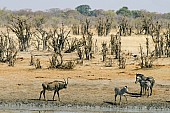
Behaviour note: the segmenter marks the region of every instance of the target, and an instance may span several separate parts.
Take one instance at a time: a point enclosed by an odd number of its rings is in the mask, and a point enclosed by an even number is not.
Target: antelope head
[[[136,73],[136,79],[135,83],[136,85],[139,81],[140,79],[140,75],[142,74]]]
[[[137,76],[136,79],[135,84],[136,84],[142,80],[140,76]]]
[[[67,88],[68,82],[68,78],[70,78],[69,76],[67,79],[67,82],[63,77],[64,81],[64,88]]]

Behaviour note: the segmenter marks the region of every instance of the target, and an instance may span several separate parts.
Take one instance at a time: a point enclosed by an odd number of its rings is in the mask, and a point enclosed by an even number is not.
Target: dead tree
[[[121,37],[120,36],[115,40],[117,40],[116,45],[116,54],[117,52],[116,57],[118,57],[119,67],[121,69],[125,69],[125,65],[126,61],[125,57],[124,57],[122,53],[121,55],[121,44],[122,46],[121,41]]]
[[[78,46],[77,45],[77,50],[76,48],[78,56],[80,60],[83,60],[83,51],[82,47]]]
[[[0,60],[1,62],[5,62],[7,60],[6,57],[6,53],[9,53],[7,52],[8,48],[8,38],[3,36],[4,35],[0,35],[0,39],[1,37],[0,42]]]
[[[84,23],[81,24],[81,34],[83,35],[87,35],[89,33],[90,25],[90,20],[86,19]]]
[[[158,22],[154,23],[153,19],[151,19],[153,18],[145,15],[142,17],[141,17],[138,23],[138,24],[135,25],[135,27],[137,30],[138,31],[137,34],[151,35],[151,36],[157,32],[157,30],[159,30],[161,26],[160,25]]]
[[[166,56],[166,57],[170,57],[170,25],[169,23],[166,31],[164,34],[165,38],[165,47],[164,52]]]
[[[154,43],[155,45],[155,56],[157,57],[161,57],[163,54],[163,37],[160,36],[161,25],[157,22],[156,21],[156,26],[155,24],[154,29],[151,35]]]
[[[7,57],[8,61],[8,66],[12,66],[13,68],[14,64],[14,61],[12,53],[12,51],[10,51],[8,55],[8,59]]]
[[[165,35],[166,41],[165,49],[165,53],[166,57],[170,57],[170,34],[166,34],[168,35]]]
[[[77,38],[75,38],[71,39],[69,42],[69,40],[65,40],[67,41],[67,45],[68,49],[65,49],[67,50],[63,53],[70,53],[76,50],[78,42]]]
[[[142,69],[144,66],[144,54],[142,46],[140,44],[140,58],[141,60],[140,65]]]
[[[70,31],[66,32],[64,29],[64,25],[62,23],[62,26],[59,30],[55,29],[53,30],[52,35],[52,44],[51,45],[55,53],[61,53],[62,49],[63,50],[67,40],[68,43],[67,38],[69,37]]]
[[[70,31],[66,32],[65,30],[64,32],[64,26],[62,23],[62,27],[63,28],[59,29],[59,33],[56,29],[54,29],[52,37],[52,43],[51,45],[53,49],[54,53],[52,57],[52,59],[50,59],[50,64],[51,64],[50,68],[61,68],[63,65],[63,57],[62,52],[64,48],[64,46],[66,42],[66,41],[69,36]]]
[[[104,22],[104,19],[100,18],[99,18],[97,22],[97,26],[96,24],[98,36],[103,36],[103,35],[107,36],[110,32],[111,30],[112,20],[108,18],[107,17]]]
[[[36,37],[36,41],[35,39],[36,43],[35,43],[37,50],[40,50],[40,46],[42,43],[42,48],[43,50],[47,50],[48,46],[49,46],[48,43],[49,39],[52,37],[51,34],[52,36],[51,29],[48,33],[47,29],[46,31],[44,25],[46,21],[45,22],[45,18],[41,17],[39,18],[35,18],[35,24],[34,25],[35,29],[34,36]]]
[[[149,40],[147,36],[146,41],[146,50],[145,63],[145,67],[150,68],[148,67],[152,67],[153,63],[152,65],[152,57],[154,56],[150,56],[149,53],[150,53],[149,48]]]
[[[121,47],[121,36],[116,35],[116,39],[115,37],[116,41],[115,46],[115,50],[116,60],[118,57],[118,63],[119,61],[118,65],[119,63],[119,68],[121,69],[125,69],[126,60],[122,52]]]
[[[9,21],[8,25],[7,25],[12,31],[13,32],[14,32],[18,39],[19,45],[19,50],[22,51],[26,51],[30,45],[29,45],[31,37],[32,37],[31,27],[31,23],[29,21],[30,18],[26,18],[25,20],[25,18],[12,16]]]
[[[151,26],[151,22],[149,18],[149,20],[146,18],[144,18],[142,22],[143,22],[143,27],[142,25],[143,28],[141,32],[144,32],[145,36],[146,35],[150,33],[149,28]]]
[[[138,35],[142,33],[143,28],[142,21],[141,20],[137,20],[139,21],[135,23],[134,27],[136,30],[136,34]]]
[[[132,32],[132,28],[129,24],[128,20],[126,18],[122,18],[121,20],[120,18],[118,29],[119,27],[119,35],[122,36],[130,36]]]
[[[112,35],[112,37],[111,37],[112,39],[111,39],[111,52],[112,54],[115,55],[115,59],[119,59],[120,58],[120,52],[121,52],[121,37],[119,35],[115,35],[115,36]],[[113,52],[114,51],[114,52]],[[114,54],[113,53],[114,53]]]
[[[119,69],[125,69],[126,61],[125,57],[122,55],[121,55],[119,59]]]
[[[83,39],[78,40],[77,42],[76,51],[77,49],[77,54],[79,58],[77,62],[77,64],[83,64],[84,57],[85,49],[86,41],[84,36]]]
[[[47,50],[48,46],[49,46],[48,43],[49,39],[53,36],[52,35],[51,31],[48,32],[40,28],[38,28],[35,30],[39,33],[37,34],[38,33],[34,33],[34,37],[35,35],[37,39],[36,40],[38,45],[37,48],[39,51],[40,47],[41,41],[43,46],[42,47],[43,50]],[[39,36],[39,34],[40,34],[40,35]]]
[[[151,68],[153,65],[153,61],[155,60],[154,55],[154,51],[152,52],[149,51],[149,41],[147,37],[146,40],[146,55],[143,51],[143,49],[141,45],[140,46],[140,55],[141,53],[140,60],[140,64],[141,68]]]
[[[31,44],[39,51],[40,49],[41,44],[42,45],[41,41],[36,35],[35,37],[36,39],[35,40],[33,39]],[[34,43],[34,41],[35,41],[35,42]]]
[[[72,31],[73,35],[79,35],[80,33],[80,29],[79,25],[75,24],[73,24],[72,27]]]
[[[88,33],[87,36],[83,35],[83,37],[85,40],[84,44],[85,42],[84,47],[84,48],[86,59],[87,60],[93,59],[92,58],[92,53],[93,55],[92,46],[92,42],[93,44],[92,39],[93,33]]]
[[[30,66],[35,65],[35,60],[34,62],[35,56],[31,54]]]
[[[17,51],[13,54],[13,50],[12,52],[11,50],[8,56],[8,66],[12,66],[13,67],[15,63],[16,59]]]
[[[140,34],[144,33],[146,35],[152,34],[153,24],[152,18],[151,18],[144,16],[142,19],[142,28],[140,32]]]
[[[10,33],[9,31],[10,31],[8,27],[7,28],[6,33],[1,31],[0,38],[0,62],[6,62],[10,65],[8,66],[14,66],[16,59],[17,52],[14,40],[10,37]]]
[[[42,67],[40,61],[40,59],[37,59],[35,63],[35,68],[37,69],[41,69]]]
[[[111,45],[111,55],[115,55],[115,59],[118,59],[118,64],[120,69],[124,69],[125,67],[126,60],[121,51],[121,35],[120,37],[118,32],[117,35],[113,35],[112,33],[110,41]]]
[[[49,59],[50,63],[50,67],[48,68],[56,68],[57,64],[56,65],[57,58],[57,54],[53,54],[51,59]]]
[[[110,33],[112,24],[112,20],[108,18],[106,18],[105,27],[105,36],[106,36]]]
[[[102,18],[99,18],[97,22],[97,30],[98,36],[102,36],[103,35],[105,31],[104,30],[104,22]]]
[[[116,35],[111,34],[110,45],[111,43],[111,55],[114,55],[115,49],[115,47]]]
[[[102,57],[103,55],[102,61],[104,62],[106,59],[107,52],[108,50],[107,45],[104,41],[102,44]]]
[[[61,49],[57,43],[56,45],[56,43],[53,39],[53,43],[54,53],[52,57],[52,60],[50,60],[50,64],[51,64],[50,68],[60,68],[58,67],[62,66],[63,62],[63,57],[61,53],[61,50],[59,49]]]

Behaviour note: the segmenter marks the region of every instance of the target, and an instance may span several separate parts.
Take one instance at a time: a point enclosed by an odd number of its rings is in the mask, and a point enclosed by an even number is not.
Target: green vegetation
[[[81,5],[77,7],[76,6],[76,10],[82,14],[85,15],[90,15],[90,9],[91,9],[89,5]]]
[[[117,11],[116,12],[117,15],[120,15],[130,17],[131,15],[131,11],[127,8],[129,7],[123,7],[121,8]]]
[[[62,10],[58,8],[55,8],[49,9],[45,11],[35,11],[35,12],[30,9],[24,9],[16,11],[6,10],[8,9],[0,9],[0,25],[2,25],[8,23],[7,21],[11,14],[14,15],[25,17],[28,17],[35,18],[35,20],[38,18],[43,18],[45,22],[45,25],[54,25],[64,23],[65,25],[76,24],[80,23],[86,19],[87,18],[89,18],[93,24],[94,23],[99,19],[98,18],[108,17],[112,19],[115,25],[119,20],[119,17],[123,16],[128,18],[132,20],[131,21],[137,21],[141,20],[137,18],[145,17],[144,16],[152,18],[152,19],[157,21],[157,19],[158,19],[163,22],[169,22],[170,17],[170,13],[161,14],[154,12],[150,12],[143,10],[131,10],[126,7],[125,6],[116,11],[112,10],[110,10],[94,9],[93,11],[89,5],[80,5],[75,8],[75,10],[70,9],[66,9]]]

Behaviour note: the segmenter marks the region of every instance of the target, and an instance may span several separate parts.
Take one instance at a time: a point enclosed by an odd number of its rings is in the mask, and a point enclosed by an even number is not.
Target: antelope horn
[[[66,81],[63,77],[65,83],[66,85]]]
[[[67,83],[68,85],[68,80],[69,76],[67,79]]]
[[[68,83],[68,79],[71,79],[71,77],[68,77],[67,80],[67,85]]]

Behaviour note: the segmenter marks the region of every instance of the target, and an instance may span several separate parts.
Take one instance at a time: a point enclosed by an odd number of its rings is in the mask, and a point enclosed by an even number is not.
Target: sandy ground
[[[129,95],[127,94],[128,103],[126,102],[124,97],[122,97],[122,105],[142,105],[151,106],[149,105],[158,106],[162,106],[170,108],[170,58],[162,58],[155,60],[153,68],[145,69],[141,69],[137,63],[132,56],[128,56],[126,68],[124,69],[118,69],[116,60],[113,61],[113,67],[105,67],[103,62],[101,60],[102,57],[99,53],[94,55],[95,58],[89,61],[85,61],[83,65],[78,64],[73,70],[52,69],[48,69],[50,56],[38,56],[40,59],[42,65],[42,69],[37,69],[33,66],[29,66],[30,58],[30,52],[22,52],[18,54],[16,64],[14,67],[8,67],[8,65],[0,62],[0,102],[13,102],[18,101],[25,102],[40,103],[46,100],[38,100],[40,91],[42,90],[41,84],[46,81],[63,80],[63,78],[70,77],[69,81],[68,88],[60,91],[61,102],[58,101],[57,94],[55,98],[57,104],[61,104],[68,105],[68,104],[75,105],[85,105],[102,106],[106,106],[110,105],[114,103],[114,88],[128,86],[129,92],[134,93],[140,93],[140,88],[139,84],[135,84],[135,73],[142,73],[147,76],[153,76],[156,82],[153,89],[153,95],[147,98],[147,96],[141,96],[143,97]],[[136,54],[138,51],[138,47],[142,40],[145,40],[142,35],[138,41],[136,37],[126,37],[122,38],[122,45],[124,50],[129,51]],[[48,101],[52,101],[53,92],[46,92],[46,96]],[[64,58],[69,58],[73,59],[76,58],[74,52],[72,55],[68,54],[64,54]],[[46,52],[34,52],[34,54],[42,55]],[[119,96],[117,99],[119,103]],[[22,57],[24,59],[18,59]],[[103,39],[99,40],[102,42]]]

